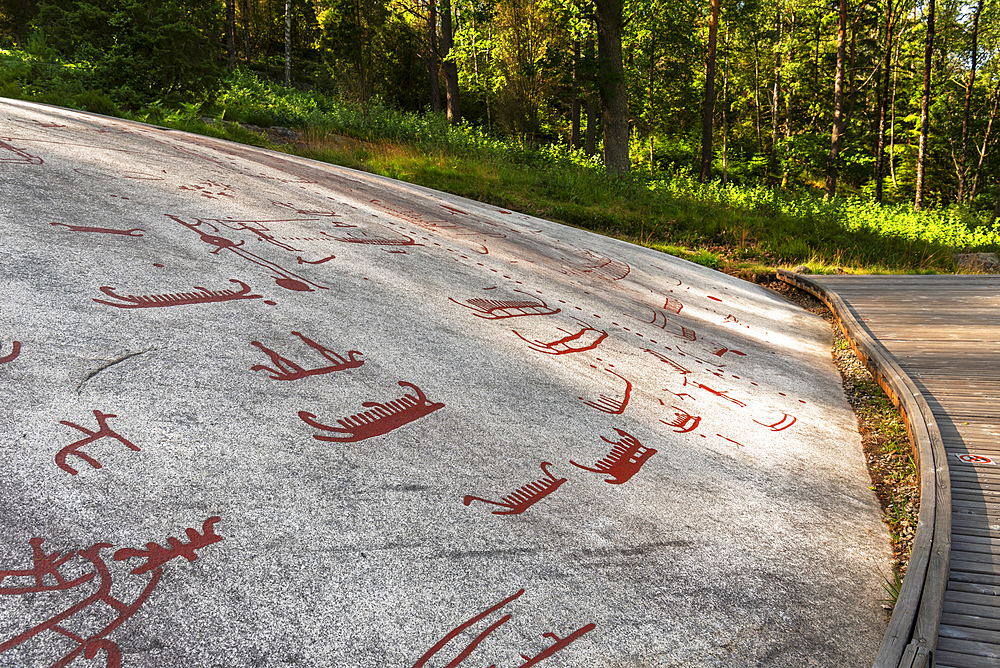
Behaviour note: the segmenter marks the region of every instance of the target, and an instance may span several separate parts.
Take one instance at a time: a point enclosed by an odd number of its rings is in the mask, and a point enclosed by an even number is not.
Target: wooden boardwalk
[[[889,351],[930,410],[946,454],[947,480],[938,481],[938,490],[950,488],[950,551],[945,562],[947,575],[935,644],[926,648],[927,664],[943,668],[1000,667],[1000,276],[950,275],[946,276],[812,276],[800,278],[840,297],[841,321],[852,320]],[[938,511],[948,513],[948,499],[938,498]],[[922,606],[933,600],[932,592],[925,594]],[[937,537],[939,546],[948,542]]]

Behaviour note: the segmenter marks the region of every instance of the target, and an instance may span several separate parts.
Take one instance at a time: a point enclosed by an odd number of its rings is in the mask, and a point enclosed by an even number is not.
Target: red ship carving
[[[470,495],[465,496],[463,500],[464,505],[469,506],[472,501],[478,501],[508,509],[495,511],[491,514],[505,515],[521,514],[530,507],[553,492],[566,482],[566,478],[555,478],[548,469],[552,464],[548,462],[542,462],[540,466],[546,477],[522,486],[507,496],[502,497],[502,502],[494,501]]]
[[[14,156],[9,156],[0,152],[0,163],[19,163],[37,165],[43,164],[42,158],[30,154],[26,151],[15,147],[5,142],[0,141],[0,150],[5,150],[14,154]]]
[[[671,406],[672,410],[676,411],[675,416],[672,420],[659,420],[663,423],[674,428],[675,433],[690,433],[700,425],[701,420],[701,416],[695,416],[675,406]]]
[[[628,404],[633,387],[631,382],[627,379],[610,369],[604,369],[609,373],[615,376],[626,383],[626,385],[623,399],[619,400],[602,394],[598,401],[584,401],[585,405],[592,407],[599,411],[615,415],[619,415],[623,413]],[[583,400],[583,396],[578,398]]]
[[[483,319],[494,320],[537,315],[553,315],[562,311],[558,308],[551,308],[542,300],[535,298],[531,301],[525,300],[493,300],[481,298],[468,299],[464,305],[451,297],[452,302],[474,311],[475,316]],[[531,296],[530,294],[516,289],[515,292]]]
[[[97,431],[93,431],[68,421],[63,421],[59,423],[75,428],[88,436],[63,448],[55,455],[55,461],[59,467],[73,475],[77,475],[79,472],[66,463],[68,455],[73,455],[83,459],[95,469],[101,469],[102,465],[84,452],[80,452],[79,448],[106,437],[115,439],[134,451],[141,451],[139,447],[135,445],[116,432],[107,425],[107,419],[118,417],[113,414],[105,414],[97,409],[93,411],[99,427]]]
[[[770,428],[770,430],[775,432],[784,430],[792,426],[797,422],[797,418],[786,413],[783,413],[783,418],[772,424],[767,424],[754,420],[752,421],[758,424]]]
[[[513,329],[513,333],[526,342],[532,350],[553,355],[560,355],[588,351],[594,349],[608,337],[608,332],[601,330],[597,330],[591,327],[587,323],[577,320],[584,326],[580,331],[552,342],[530,341]]]
[[[599,255],[589,250],[584,250],[577,257],[571,258],[562,257],[562,260],[568,264],[572,272],[586,274],[592,273],[603,279],[615,281],[625,278],[630,272],[630,268],[627,263]]]
[[[114,229],[71,225],[63,223],[53,222],[51,226],[62,226],[66,227],[73,232],[100,233],[135,237],[142,237],[145,230],[141,228],[135,228],[128,230],[122,230]]]
[[[287,381],[359,367],[365,363],[355,357],[363,354],[358,351],[348,351],[346,358],[335,352],[310,339],[299,332],[293,331],[292,335],[299,337],[306,344],[318,352],[325,358],[334,364],[312,369],[305,369],[289,359],[281,356],[258,341],[252,341],[251,345],[255,346],[268,355],[276,368],[271,368],[264,365],[256,365],[252,367],[253,371],[266,371],[270,373],[272,379]]]
[[[0,654],[51,631],[54,652],[64,652],[66,638],[76,643],[75,647],[50,664],[47,668],[65,668],[81,655],[88,660],[96,658],[99,652],[104,651],[106,668],[121,668],[121,651],[116,643],[107,639],[108,635],[131,618],[148,599],[162,577],[162,565],[180,555],[190,561],[197,559],[195,550],[223,540],[211,530],[220,517],[211,517],[203,523],[202,535],[190,527],[186,532],[191,542],[185,544],[173,537],[167,539],[171,547],[166,549],[155,543],[148,543],[146,550],[121,549],[114,553],[114,560],[119,561],[134,557],[146,557],[146,563],[134,569],[133,575],[152,571],[150,580],[130,604],[112,595],[114,579],[100,550],[113,548],[112,544],[104,542],[94,544],[90,548],[69,552],[61,557],[57,551],[46,554],[42,548],[43,538],[36,537],[28,541],[32,548],[33,568],[18,570],[0,570],[0,596],[32,595],[37,593],[70,590],[97,579],[98,587],[93,593],[23,632],[0,643]],[[76,556],[91,564],[92,571],[69,580],[58,571]],[[87,623],[94,615],[87,609],[102,603],[112,609],[112,620],[97,630]],[[3,586],[4,580],[28,579],[30,584]],[[87,631],[72,630],[86,627]]]
[[[658,352],[651,349],[644,349],[644,351],[659,359],[682,375],[691,374],[690,370],[677,363]]]
[[[21,349],[21,343],[17,341],[13,341],[12,348],[12,352],[7,355],[0,358],[0,364],[11,362],[19,356]]]
[[[125,297],[116,294],[111,286],[104,286],[99,289],[102,293],[117,300],[121,303],[107,301],[94,298],[95,302],[119,308],[131,309],[136,308],[153,308],[197,304],[214,303],[238,300],[263,298],[260,294],[248,294],[252,291],[248,285],[237,279],[230,279],[230,282],[241,286],[240,291],[226,290],[213,291],[195,285],[195,290],[200,292],[153,295],[129,295]]]
[[[332,427],[319,422],[314,414],[304,411],[299,411],[299,417],[312,427],[337,434],[337,436],[314,434],[313,439],[330,442],[355,442],[382,435],[427,415],[432,412],[444,407],[443,403],[430,402],[416,385],[399,380],[398,386],[411,388],[416,392],[416,396],[405,394],[399,399],[385,403],[365,402],[361,405],[371,410],[337,420],[340,427]]]
[[[623,484],[632,478],[649,458],[656,454],[657,450],[644,446],[635,437],[621,429],[615,429],[621,438],[617,441],[612,441],[601,436],[602,440],[613,445],[609,454],[603,459],[598,461],[592,468],[581,465],[571,460],[571,464],[584,470],[611,476],[604,481],[610,484]]]

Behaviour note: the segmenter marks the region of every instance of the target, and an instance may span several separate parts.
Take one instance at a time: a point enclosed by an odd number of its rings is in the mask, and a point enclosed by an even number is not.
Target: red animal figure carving
[[[463,500],[464,505],[469,506],[472,501],[478,501],[508,509],[495,511],[491,514],[505,515],[521,514],[530,507],[553,492],[566,482],[566,478],[555,478],[547,468],[553,464],[549,462],[542,462],[540,466],[546,477],[522,486],[498,502],[470,495],[465,496]]]
[[[309,425],[322,430],[339,434],[335,436],[315,434],[313,439],[330,442],[355,442],[382,435],[444,407],[444,403],[431,403],[416,385],[399,380],[398,386],[412,388],[416,393],[416,397],[405,393],[402,398],[385,403],[365,402],[361,406],[373,409],[368,411],[337,420],[340,427],[332,427],[318,422],[314,414],[304,411],[299,411],[298,416]]]
[[[784,430],[792,426],[797,422],[797,418],[786,413],[783,413],[783,418],[772,424],[767,424],[754,420],[752,421],[758,424],[770,428],[770,430],[775,432]]]
[[[517,599],[525,592],[523,588],[513,595],[467,620],[448,633],[417,661],[412,668],[423,668],[430,659],[461,633]],[[521,653],[521,658],[526,661],[518,668],[529,668],[550,657],[595,628],[595,624],[591,623],[580,628],[564,638],[560,638],[551,632],[544,633],[541,637],[553,639],[554,643],[533,657]],[[506,614],[473,639],[445,668],[454,668],[460,664],[489,636],[511,619],[511,614]],[[489,668],[496,668],[494,664]]]
[[[62,226],[66,227],[73,232],[99,233],[119,235],[134,237],[142,237],[143,228],[136,228],[128,230],[122,230],[106,228],[91,227],[70,225],[63,223],[50,223],[54,226]]]
[[[694,416],[675,406],[671,406],[676,412],[675,418],[669,421],[663,419],[659,421],[671,427],[675,427],[674,431],[677,433],[689,433],[698,427],[701,421],[701,416]]]
[[[450,299],[454,303],[474,311],[475,316],[483,319],[494,320],[537,315],[541,316],[558,314],[562,309],[549,307],[543,300],[535,298],[531,301],[525,300],[493,300],[481,298],[468,299],[464,305],[451,297]],[[531,296],[530,294],[516,289],[515,292]]]
[[[186,529],[191,542],[185,544],[172,537],[168,541],[172,548],[164,548],[154,543],[147,544],[147,550],[122,549],[115,552],[114,559],[118,561],[138,556],[147,558],[147,562],[131,572],[137,574],[153,571],[150,579],[130,604],[111,594],[114,579],[100,550],[114,547],[109,543],[98,543],[86,549],[71,551],[62,557],[56,552],[46,554],[42,549],[43,539],[36,537],[29,541],[33,551],[34,568],[19,570],[0,570],[0,596],[29,595],[38,593],[70,590],[97,579],[97,589],[84,598],[25,631],[0,643],[0,654],[51,631],[53,654],[65,652],[66,638],[72,640],[77,645],[51,663],[48,668],[65,668],[81,655],[88,660],[95,659],[100,651],[105,652],[105,668],[121,668],[121,652],[117,644],[106,637],[133,616],[150,596],[162,577],[162,564],[181,555],[191,562],[197,558],[195,550],[223,540],[211,530],[220,517],[210,517],[203,525],[203,535],[192,529]],[[93,571],[68,580],[57,570],[75,556],[90,563]],[[32,580],[33,584],[3,587],[6,578]],[[92,625],[93,618],[106,618],[112,619],[99,629]],[[99,603],[109,606],[110,611],[95,608],[96,616],[89,608]]]
[[[261,257],[243,248],[245,241],[235,242],[219,235],[219,227],[198,219],[193,223],[189,223],[173,215],[165,214],[171,219],[199,235],[201,241],[216,248],[210,253],[217,254],[223,250],[227,250],[246,260],[275,274],[271,276],[279,287],[289,290],[307,292],[314,291],[308,285],[321,289],[328,289],[289,271],[280,266]]]
[[[631,382],[622,376],[610,369],[604,369],[609,373],[615,376],[626,383],[625,393],[623,399],[619,400],[602,394],[597,402],[588,401],[584,401],[585,405],[592,407],[599,411],[615,415],[619,415],[623,413],[628,404],[633,386]],[[583,396],[578,398],[583,401]]]
[[[66,462],[68,455],[74,455],[79,457],[96,469],[102,468],[101,464],[85,453],[77,450],[82,447],[102,438],[108,437],[117,440],[132,450],[140,452],[140,448],[129,441],[116,432],[107,425],[107,419],[118,417],[113,414],[105,414],[98,410],[93,411],[99,427],[98,431],[92,431],[69,421],[60,421],[61,424],[75,428],[88,436],[63,448],[55,455],[55,461],[59,467],[73,475],[77,475],[78,471],[69,466]]]
[[[604,481],[610,484],[623,484],[632,478],[649,458],[656,454],[657,450],[644,446],[632,435],[620,429],[614,428],[622,439],[614,441],[601,437],[605,442],[613,445],[609,454],[603,459],[598,461],[592,468],[581,465],[571,460],[571,464],[584,470],[611,476]]]
[[[95,302],[119,308],[131,309],[136,308],[154,308],[196,304],[215,303],[238,300],[263,298],[260,294],[248,294],[252,291],[248,285],[236,279],[229,280],[242,288],[238,291],[228,290],[212,291],[196,285],[194,289],[199,292],[153,295],[129,295],[125,297],[116,294],[111,286],[101,286],[100,291],[112,298],[117,299],[120,303],[106,301],[94,298]]]
[[[12,345],[12,352],[7,355],[0,358],[0,364],[11,362],[19,356],[21,349],[21,343],[15,340]]]
[[[251,345],[255,346],[268,355],[276,368],[271,368],[264,365],[256,365],[252,367],[253,371],[266,371],[273,375],[269,376],[275,380],[295,380],[316,375],[320,375],[352,368],[360,367],[365,362],[354,358],[363,354],[358,351],[348,351],[348,359],[297,332],[293,331],[292,335],[297,336],[305,343],[334,364],[309,370],[303,368],[292,361],[278,354],[257,341],[252,341]]]
[[[513,329],[513,333],[526,342],[532,350],[553,355],[560,355],[588,351],[594,349],[608,337],[608,332],[601,330],[596,330],[583,321],[577,320],[584,326],[580,331],[552,342],[547,343],[536,340],[531,342]]]
[[[10,144],[0,141],[0,150],[5,150],[14,154],[14,157],[0,152],[0,163],[17,163],[37,165],[41,165],[44,161],[40,157],[34,156],[23,150],[16,148]]]

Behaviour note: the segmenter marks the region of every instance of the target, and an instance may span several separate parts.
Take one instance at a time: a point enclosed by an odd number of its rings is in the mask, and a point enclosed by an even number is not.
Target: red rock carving
[[[490,320],[495,320],[518,317],[538,315],[553,315],[559,313],[562,309],[549,307],[543,300],[535,298],[531,301],[523,300],[493,300],[481,298],[468,299],[464,305],[451,297],[450,300],[454,303],[474,311],[477,317]],[[529,293],[518,290],[513,291],[530,296]]]
[[[121,561],[136,557],[142,557],[147,559],[146,563],[134,568],[131,572],[135,575],[142,574],[150,570],[158,568],[168,561],[181,555],[190,562],[198,558],[195,550],[224,540],[214,532],[214,525],[222,519],[216,515],[207,519],[203,524],[201,535],[195,528],[188,528],[184,531],[189,539],[189,543],[183,543],[178,539],[172,536],[168,537],[169,548],[165,548],[154,542],[147,543],[145,550],[126,548],[117,550],[114,554],[115,561]]]
[[[295,380],[316,375],[320,375],[352,368],[360,367],[365,362],[354,358],[363,354],[358,351],[348,351],[346,359],[337,353],[308,338],[299,332],[293,331],[292,335],[297,336],[305,343],[334,364],[308,370],[300,366],[257,341],[252,341],[251,345],[255,346],[268,355],[276,368],[271,368],[264,365],[256,365],[252,367],[253,371],[266,371],[273,375],[269,376],[275,380]]]
[[[490,614],[507,605],[523,595],[525,589],[520,589],[517,593],[504,599],[499,603],[474,616],[448,633],[429,650],[414,664],[412,668],[423,668],[429,659],[442,649],[453,639],[465,630],[484,619]],[[497,622],[491,625],[486,631],[482,633],[459,654],[457,658],[448,664],[449,667],[457,666],[490,634],[512,618],[508,613]]]
[[[289,290],[311,292],[309,285],[321,289],[328,289],[289,271],[276,264],[242,248],[244,239],[237,243],[218,234],[220,231],[218,227],[199,219],[192,223],[188,223],[176,216],[165,214],[169,218],[198,234],[201,241],[216,247],[211,253],[216,254],[225,249],[248,261],[276,274],[272,276],[278,286]],[[206,229],[211,227],[211,233]]]
[[[195,304],[214,303],[238,300],[263,298],[260,294],[248,294],[252,291],[248,285],[236,279],[229,280],[242,288],[238,291],[228,290],[212,291],[196,285],[194,289],[201,292],[154,295],[130,295],[123,297],[115,293],[111,286],[103,286],[99,289],[105,294],[124,303],[111,302],[93,298],[95,302],[119,308],[153,308]]]
[[[659,359],[682,375],[690,374],[691,371],[663,355],[651,349],[644,349],[644,351]]]
[[[610,484],[623,484],[632,478],[649,458],[656,454],[657,450],[644,446],[635,437],[621,429],[614,428],[621,438],[617,441],[612,441],[602,436],[602,440],[613,445],[609,454],[603,459],[598,461],[592,468],[581,465],[571,460],[570,464],[587,471],[611,475],[604,481]]]
[[[540,466],[546,477],[522,486],[507,496],[502,497],[502,501],[498,502],[471,495],[465,496],[463,500],[464,505],[469,506],[472,501],[478,501],[508,509],[495,511],[491,514],[505,515],[521,514],[530,507],[553,492],[566,482],[566,478],[555,478],[547,468],[551,466],[551,462],[542,462]]]
[[[333,254],[327,257],[316,261],[311,261],[305,260],[300,256],[297,257],[298,264],[305,264],[316,265],[323,264],[327,262],[336,258]]]
[[[683,308],[683,304],[677,298],[667,297],[663,308],[677,315],[678,315]]]
[[[620,280],[626,277],[630,272],[630,268],[627,263],[602,256],[589,250],[583,250],[573,258],[561,257],[574,273],[588,274],[592,273],[606,280]]]
[[[700,389],[704,390],[716,396],[735,404],[740,407],[745,407],[746,403],[731,397],[727,395],[729,390],[719,391],[713,389],[700,383],[694,384]],[[687,384],[687,379],[685,379],[685,387]]]
[[[675,418],[669,421],[663,419],[659,421],[671,427],[675,427],[674,431],[677,433],[689,433],[698,427],[701,421],[701,417],[692,415],[682,409],[675,406],[671,406],[676,412]]]
[[[234,189],[229,185],[215,182],[210,180],[206,180],[198,184],[182,185],[178,189],[193,191],[209,199],[218,199],[222,197],[234,198],[231,192]]]
[[[518,598],[525,592],[523,588],[516,593],[471,618],[448,633],[416,662],[412,668],[423,668],[427,662],[431,658],[453,639],[468,628],[481,621],[490,614],[509,604]],[[533,657],[521,654],[521,658],[526,661],[517,668],[529,668],[552,656],[582,636],[596,628],[596,624],[590,623],[578,629],[564,638],[560,638],[552,632],[544,633],[542,637],[552,639],[554,643]],[[511,619],[511,615],[507,614],[489,626],[486,630],[482,632],[444,668],[454,668],[466,660],[481,642]],[[494,663],[490,668],[496,668]]]
[[[651,308],[653,315],[652,319],[646,322],[660,328],[673,335],[693,342],[698,339],[695,331],[682,325],[676,325],[680,331],[673,331],[674,325],[668,317],[666,313],[658,309]],[[671,324],[671,330],[666,329]]]
[[[741,356],[746,356],[746,353],[715,344],[711,344],[713,348],[704,348],[705,351],[717,356],[721,357],[727,353],[730,353]]]
[[[12,348],[12,352],[7,355],[0,358],[0,364],[11,362],[19,356],[21,349],[21,343],[17,341],[13,341]]]
[[[64,668],[82,654],[87,661],[96,658],[100,651],[105,651],[105,668],[121,668],[121,652],[116,643],[105,638],[134,615],[150,596],[162,577],[162,564],[180,555],[193,562],[198,556],[193,551],[223,539],[212,532],[212,526],[221,519],[212,516],[203,525],[203,536],[193,529],[186,529],[191,542],[185,545],[173,537],[168,540],[173,548],[164,548],[154,543],[147,544],[147,550],[118,550],[113,557],[119,561],[136,556],[148,557],[147,563],[133,570],[134,575],[152,570],[152,576],[137,597],[130,603],[123,602],[111,594],[114,579],[100,551],[114,546],[109,543],[97,543],[86,549],[71,551],[60,558],[58,551],[47,554],[42,550],[43,538],[35,537],[29,541],[33,551],[34,568],[19,570],[0,570],[0,585],[7,578],[28,578],[34,580],[34,585],[9,587],[0,587],[0,595],[23,595],[73,589],[97,578],[99,583],[96,591],[57,614],[0,644],[0,654],[47,632],[56,634],[53,645],[59,653],[63,650],[66,637],[78,644],[47,668]],[[98,603],[103,603],[114,610],[112,620],[103,627],[85,637],[71,628],[90,628],[87,609]],[[57,570],[77,555],[92,565],[93,571],[68,580]],[[73,620],[75,616],[82,613],[82,619]]]
[[[772,424],[766,424],[753,419],[756,424],[770,428],[770,430],[775,432],[784,430],[792,426],[797,422],[797,418],[786,413],[783,413],[783,418]]]
[[[288,209],[302,215],[308,216],[327,217],[338,217],[341,215],[333,211],[325,210],[311,210],[301,209],[290,203],[280,202],[271,199],[272,204]],[[326,225],[338,228],[350,228],[357,227],[354,225],[333,221],[324,221]]]
[[[107,419],[118,417],[114,414],[105,414],[97,409],[93,411],[99,427],[98,431],[93,431],[68,421],[63,421],[59,423],[75,428],[88,436],[63,448],[55,455],[55,461],[59,467],[73,475],[77,475],[78,472],[66,463],[67,456],[72,455],[79,457],[96,469],[102,468],[101,464],[85,453],[77,451],[79,448],[105,437],[113,438],[135,451],[140,451],[140,448],[116,432],[107,425]]]
[[[449,222],[443,219],[433,220],[425,220],[421,214],[411,209],[402,209],[396,206],[378,199],[371,199],[370,203],[385,212],[427,231],[438,232],[454,237],[506,238],[506,235],[498,232],[486,233],[466,227],[454,222]],[[482,249],[475,252],[485,255],[489,254],[489,250],[485,245],[476,243]]]
[[[106,228],[89,227],[83,226],[78,226],[55,222],[50,225],[57,226],[62,226],[66,227],[73,232],[101,233],[110,234],[121,235],[133,237],[142,237],[145,230],[141,228],[135,228],[128,230],[121,230]]]
[[[584,326],[580,331],[552,342],[546,343],[536,340],[531,342],[513,329],[513,333],[529,344],[530,348],[535,351],[553,355],[560,355],[588,351],[594,349],[608,337],[608,332],[601,330],[596,330],[583,321],[577,320]]]
[[[623,413],[628,404],[633,387],[631,382],[627,379],[610,369],[604,369],[609,373],[615,376],[626,383],[624,398],[620,400],[609,397],[602,394],[597,402],[588,401],[584,401],[585,404],[599,411],[615,415],[619,415]],[[583,401],[583,396],[578,398]]]
[[[349,243],[365,245],[386,246],[393,247],[416,246],[421,246],[424,244],[417,244],[414,239],[408,236],[400,234],[401,239],[397,239],[377,236],[369,237],[366,233],[362,233],[363,236],[359,237],[349,235],[341,237],[336,237],[330,236],[331,240],[344,243]]]
[[[44,162],[41,158],[30,154],[24,150],[16,148],[10,144],[0,141],[0,149],[13,153],[15,157],[0,153],[0,163],[20,163],[25,164],[40,165]]]
[[[355,442],[382,435],[427,415],[432,412],[444,407],[444,403],[431,403],[416,385],[399,380],[398,386],[412,388],[416,393],[416,397],[405,393],[402,398],[385,403],[365,402],[361,406],[374,409],[337,420],[341,427],[331,427],[317,421],[314,414],[304,411],[299,411],[298,416],[310,426],[341,435],[337,436],[314,435],[313,439],[330,442]]]

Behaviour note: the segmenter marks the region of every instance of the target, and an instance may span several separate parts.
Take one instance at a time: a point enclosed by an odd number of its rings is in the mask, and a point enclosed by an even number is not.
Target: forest
[[[69,84],[93,106],[130,112],[197,104],[201,110],[223,107],[248,80],[351,106],[364,116],[371,108],[428,117],[530,149],[567,152],[619,179],[639,174],[686,180],[717,189],[752,188],[826,200],[848,198],[866,205],[944,211],[970,229],[991,230],[1000,210],[1000,0],[513,0],[18,0],[0,0],[0,49],[6,49],[8,76],[0,75],[0,96],[37,98]],[[284,122],[293,127],[308,120],[294,114]],[[225,119],[238,117],[231,101]]]

